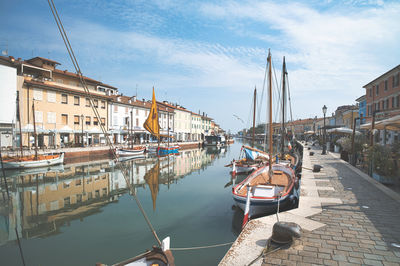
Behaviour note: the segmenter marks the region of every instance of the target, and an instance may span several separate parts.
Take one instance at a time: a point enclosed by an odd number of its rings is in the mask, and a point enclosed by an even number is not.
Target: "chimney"
[[[136,102],[137,98],[136,96],[133,96],[133,101]]]

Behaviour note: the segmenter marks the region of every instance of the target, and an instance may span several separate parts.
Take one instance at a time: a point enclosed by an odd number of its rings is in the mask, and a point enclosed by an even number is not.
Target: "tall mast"
[[[269,50],[268,57],[268,62],[269,66],[268,73],[268,79],[269,99],[269,145],[269,169],[270,177],[271,179],[272,169],[272,159],[273,153],[272,140],[273,136],[272,127],[272,65],[271,54]]]
[[[132,133],[133,129],[133,112],[131,109],[130,114],[130,121],[131,119],[130,125],[131,123],[130,128],[130,148],[133,148],[133,131]]]
[[[20,143],[20,149],[21,155],[19,156],[23,157],[23,153],[22,138],[21,120],[20,114],[20,110],[19,95],[19,91],[17,91],[16,108],[17,106],[17,117],[19,125],[20,142],[19,145]],[[28,141],[29,143],[29,138]]]
[[[281,136],[281,158],[283,158],[284,152],[285,134],[285,111],[286,105],[285,107],[286,97],[286,83],[285,85],[286,78],[286,74],[287,74],[286,70],[285,57],[283,57],[282,79],[282,117]]]
[[[34,100],[32,102],[32,109],[33,119],[34,135],[35,152],[35,160],[39,159],[38,158],[37,143],[36,123],[35,120],[35,115]]]
[[[253,110],[253,128],[252,143],[253,148],[255,144],[255,123],[256,107],[256,87],[255,87],[254,91],[254,95],[253,99],[254,97]]]

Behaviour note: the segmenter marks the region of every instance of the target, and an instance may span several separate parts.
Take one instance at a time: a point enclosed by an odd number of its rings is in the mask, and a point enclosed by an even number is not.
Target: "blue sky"
[[[84,74],[88,76],[119,88],[124,95],[133,95],[137,93],[139,98],[151,99],[151,87],[155,87],[157,100],[166,100],[178,103],[195,112],[205,112],[224,128],[233,132],[250,125],[252,95],[254,87],[262,90],[267,53],[270,47],[278,80],[280,75],[282,57],[286,56],[294,119],[322,116],[321,106],[327,105],[329,115],[340,105],[355,103],[355,99],[364,94],[362,86],[400,63],[400,1],[366,1],[322,1],[167,1],[130,1],[54,0]],[[38,1],[34,0],[28,1],[0,1],[0,49],[7,47],[10,55],[27,59],[37,55],[61,62],[60,69],[73,69],[46,0]],[[261,110],[258,121],[265,121],[265,111]],[[234,114],[242,118],[244,123],[235,118]]]

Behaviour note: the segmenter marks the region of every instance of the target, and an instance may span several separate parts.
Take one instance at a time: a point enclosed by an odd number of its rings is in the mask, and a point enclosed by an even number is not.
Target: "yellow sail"
[[[158,115],[157,105],[155,97],[154,87],[153,87],[152,106],[148,117],[143,125],[145,129],[158,138],[160,137],[160,129]]]

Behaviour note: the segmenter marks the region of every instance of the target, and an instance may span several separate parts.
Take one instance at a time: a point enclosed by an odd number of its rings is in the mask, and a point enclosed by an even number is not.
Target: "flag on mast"
[[[154,87],[153,87],[152,106],[148,117],[143,125],[143,127],[153,135],[157,137],[158,139],[160,136],[160,129],[158,115],[157,105],[155,97]]]

